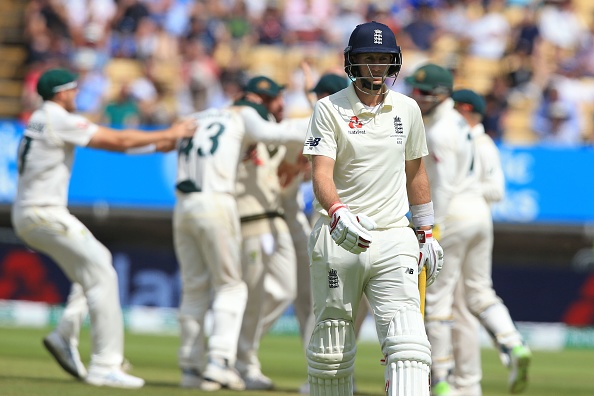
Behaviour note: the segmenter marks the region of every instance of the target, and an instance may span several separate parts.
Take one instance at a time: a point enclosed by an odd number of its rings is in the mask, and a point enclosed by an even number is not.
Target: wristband
[[[335,202],[337,203],[332,204],[328,211],[329,216],[330,216],[331,218],[335,211],[341,208],[345,208],[348,207],[340,202]]]
[[[411,221],[414,227],[418,228],[422,226],[432,226],[434,223],[434,215],[433,204],[431,200],[430,202],[423,204],[410,206],[411,217]]]

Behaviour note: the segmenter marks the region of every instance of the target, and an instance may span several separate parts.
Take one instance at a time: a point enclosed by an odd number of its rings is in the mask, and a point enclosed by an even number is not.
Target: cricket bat
[[[423,266],[418,278],[418,285],[420,296],[420,310],[423,318],[424,320],[425,308],[426,287],[427,281],[427,271],[426,266]]]

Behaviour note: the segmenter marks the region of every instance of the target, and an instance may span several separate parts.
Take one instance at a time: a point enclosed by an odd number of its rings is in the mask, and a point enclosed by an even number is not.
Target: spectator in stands
[[[409,39],[417,50],[424,51],[429,51],[431,48],[436,38],[436,34],[438,30],[435,21],[435,0],[424,0],[418,3],[418,7],[415,9],[414,16],[411,22],[405,26],[403,30],[406,34],[403,38]]]
[[[122,0],[118,2],[118,9],[112,23],[113,29],[111,48],[112,55],[118,57],[134,57],[136,50],[136,45],[134,39],[134,35],[140,22],[144,18],[149,17],[150,13],[145,4],[139,0]]]
[[[548,83],[542,91],[542,96],[539,103],[532,116],[532,129],[542,140],[551,142],[556,141],[559,143],[570,144],[577,143],[580,139],[581,123],[580,119],[579,106],[575,103],[561,96],[558,88],[553,81]]]
[[[488,4],[485,14],[465,27],[465,37],[468,42],[468,53],[469,55],[492,60],[498,60],[502,58],[507,48],[511,33],[509,24],[503,15],[503,11],[505,7],[505,0],[491,0]]]
[[[486,105],[485,114],[483,118],[483,124],[485,128],[485,132],[497,143],[501,142],[504,137],[504,120],[508,105],[508,99],[509,87],[506,78],[500,76],[495,78],[491,91],[485,96]]]
[[[74,63],[75,68],[78,74],[78,93],[75,100],[77,111],[84,113],[93,120],[96,120],[104,104],[108,90],[109,82],[103,71],[102,66],[98,64],[98,57],[96,52],[91,49],[81,50],[75,54]]]
[[[545,41],[553,46],[555,61],[560,61],[577,48],[580,39],[585,29],[572,4],[572,0],[544,0],[544,6],[540,12],[538,22],[539,30],[542,37]]]
[[[286,28],[282,20],[281,10],[276,5],[268,5],[263,14],[260,22],[257,27],[257,43],[265,45],[279,45],[283,44],[286,30]]]
[[[286,0],[284,3],[284,24],[287,29],[288,42],[297,44],[323,42],[325,40],[324,33],[324,26],[330,18],[332,6],[332,2],[329,0]]]
[[[140,126],[140,112],[134,98],[131,96],[128,84],[123,84],[120,89],[118,96],[107,104],[104,109],[101,118],[101,123],[114,128],[119,128],[123,127],[130,128],[136,128]]]
[[[575,108],[568,103],[560,100],[556,100],[543,108],[546,112],[547,119],[543,120],[536,119],[534,123],[538,123],[538,128],[534,127],[534,132],[539,136],[541,143],[553,144],[556,146],[570,146],[582,143],[580,128],[576,128],[575,120],[571,120],[575,113]],[[534,118],[540,118],[538,116]]]

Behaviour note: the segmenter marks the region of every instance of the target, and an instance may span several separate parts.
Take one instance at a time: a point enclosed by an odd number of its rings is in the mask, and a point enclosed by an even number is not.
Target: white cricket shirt
[[[67,206],[68,190],[74,156],[75,146],[86,146],[97,131],[99,127],[82,116],[70,113],[59,105],[51,101],[45,101],[41,107],[33,113],[27,125],[19,146],[18,159],[19,174],[17,192],[15,204],[21,207],[30,206]]]
[[[406,185],[405,161],[419,158],[428,154],[421,112],[416,102],[411,98],[393,91],[388,91],[384,102],[373,112],[365,107],[356,95],[354,85],[350,86],[317,102],[310,123],[303,151],[304,155],[323,155],[335,160],[334,173],[334,180],[340,200],[349,207],[354,214],[361,213],[369,216],[378,224],[378,228],[386,228],[406,226],[410,223],[406,217],[409,207]],[[315,207],[321,214],[327,214],[315,200]]]
[[[483,124],[480,123],[471,128],[471,133],[473,138],[476,156],[476,162],[482,193],[488,204],[502,200],[505,193],[505,180],[499,153],[500,152],[490,136],[486,134]]]
[[[431,188],[432,199],[434,206],[436,224],[442,224],[447,213],[450,201],[454,195],[465,194],[475,196],[482,196],[476,166],[476,161],[470,127],[458,111],[454,109],[454,101],[449,98],[436,107],[430,115],[425,117],[427,143],[430,153],[425,162]]]
[[[278,123],[266,121],[252,107],[233,107],[225,109],[212,109],[192,114],[199,125],[192,139],[183,139],[178,146],[178,162],[177,183],[186,182],[192,182],[198,191],[235,194],[238,164],[247,146],[260,141],[275,144],[303,140],[304,132],[299,130],[296,124],[289,122]]]

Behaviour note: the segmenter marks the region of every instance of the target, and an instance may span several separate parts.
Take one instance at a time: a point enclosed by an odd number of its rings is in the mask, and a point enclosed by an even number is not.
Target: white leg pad
[[[317,324],[314,330],[306,352],[306,356],[308,363],[308,378],[310,385],[310,396],[348,396],[353,394],[353,375],[356,350],[356,339],[352,322],[341,320],[327,320]]]
[[[520,345],[522,344],[522,337],[515,326],[513,322],[506,306],[500,303],[489,306],[489,307],[479,314],[479,319],[489,333],[494,336],[498,345],[502,345],[509,349],[513,348],[513,346]]]
[[[383,343],[382,348],[385,358],[386,367],[385,372],[385,388],[387,396],[430,396],[430,390],[429,382],[431,363],[431,347],[426,335],[422,316],[418,309],[413,306],[406,306],[396,312],[389,327],[387,336]]]

